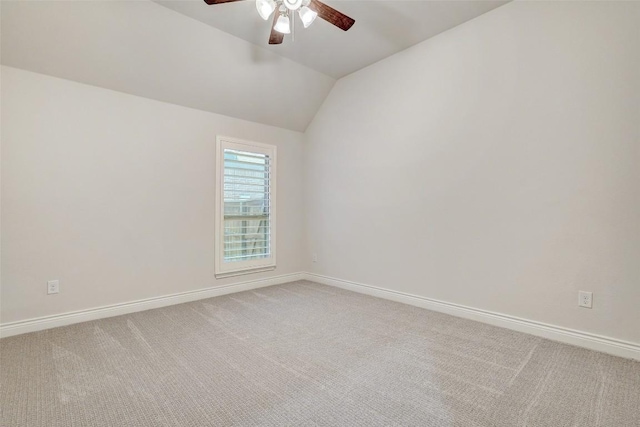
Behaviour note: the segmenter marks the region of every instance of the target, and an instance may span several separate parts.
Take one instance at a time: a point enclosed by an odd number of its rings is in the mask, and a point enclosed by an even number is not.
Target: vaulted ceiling
[[[3,64],[149,98],[303,132],[335,82],[332,78],[281,56],[149,1],[50,1],[20,2],[2,1],[2,38],[1,55]]]
[[[256,11],[255,1],[249,0],[210,6],[201,0],[153,0],[180,13],[253,43],[335,78],[340,78],[444,31],[476,17],[503,4],[508,1],[464,0],[448,0],[442,1],[420,0],[322,0],[357,21],[347,34],[319,18],[307,30],[298,25],[295,29],[295,41],[289,35],[281,45],[267,45],[271,22],[264,22]]]
[[[1,3],[1,60],[2,64],[158,100],[293,130],[304,131],[338,78],[406,48],[505,3],[501,1],[326,1],[331,5],[356,19],[356,24],[346,33],[319,19],[308,29],[297,28],[294,42],[288,38],[279,46],[268,46],[269,24],[258,17],[254,1],[208,6],[201,0],[163,1],[5,1]]]

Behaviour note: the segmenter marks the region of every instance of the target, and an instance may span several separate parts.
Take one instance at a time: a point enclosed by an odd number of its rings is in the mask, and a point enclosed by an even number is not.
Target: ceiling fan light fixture
[[[304,6],[299,9],[298,13],[301,20],[303,24],[304,28],[308,28],[314,21],[318,15],[317,13],[306,6]]]
[[[284,14],[281,14],[276,23],[274,27],[274,30],[283,34],[290,34],[290,21],[288,16]]]
[[[270,31],[268,41],[269,45],[278,45],[283,43],[285,34],[292,34],[291,39],[293,41],[293,35],[296,21],[294,12],[297,12],[305,28],[308,28],[318,17],[332,25],[344,31],[349,30],[355,22],[355,20],[326,4],[321,0],[255,0],[256,8],[261,18],[268,20],[272,15],[272,27]],[[238,2],[242,0],[204,0],[207,5],[217,5]]]
[[[256,7],[258,12],[262,19],[268,20],[269,16],[273,13],[276,8],[276,2],[273,0],[256,0]]]

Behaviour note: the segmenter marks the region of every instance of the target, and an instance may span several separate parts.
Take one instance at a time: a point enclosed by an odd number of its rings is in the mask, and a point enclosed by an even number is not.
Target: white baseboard
[[[303,279],[305,273],[294,273],[284,275],[232,284],[167,295],[84,310],[8,323],[0,324],[0,338],[43,330],[77,323],[163,307],[203,299],[264,287],[281,284]]]
[[[304,278],[311,281],[411,305],[493,325],[541,337],[560,342],[602,352],[622,357],[640,360],[640,344],[561,327],[507,315],[405,293],[368,285],[306,272]]]

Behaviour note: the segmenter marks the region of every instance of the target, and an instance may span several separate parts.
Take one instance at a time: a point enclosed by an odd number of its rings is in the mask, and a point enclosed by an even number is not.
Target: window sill
[[[215,276],[218,279],[237,276],[250,274],[263,272],[275,270],[276,266],[275,265],[271,266],[261,267],[247,269],[243,270],[226,272],[222,273],[216,273]]]

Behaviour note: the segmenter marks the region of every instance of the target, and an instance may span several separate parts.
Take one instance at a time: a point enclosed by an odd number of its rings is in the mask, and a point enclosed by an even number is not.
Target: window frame
[[[216,177],[215,188],[216,192],[215,207],[215,261],[214,269],[216,278],[235,276],[273,270],[276,268],[276,211],[277,149],[274,145],[261,143],[223,136],[216,136]],[[267,155],[270,159],[269,192],[269,227],[270,237],[269,241],[270,257],[255,260],[228,262],[224,263],[224,241],[225,237],[224,228],[224,149],[236,150]]]

